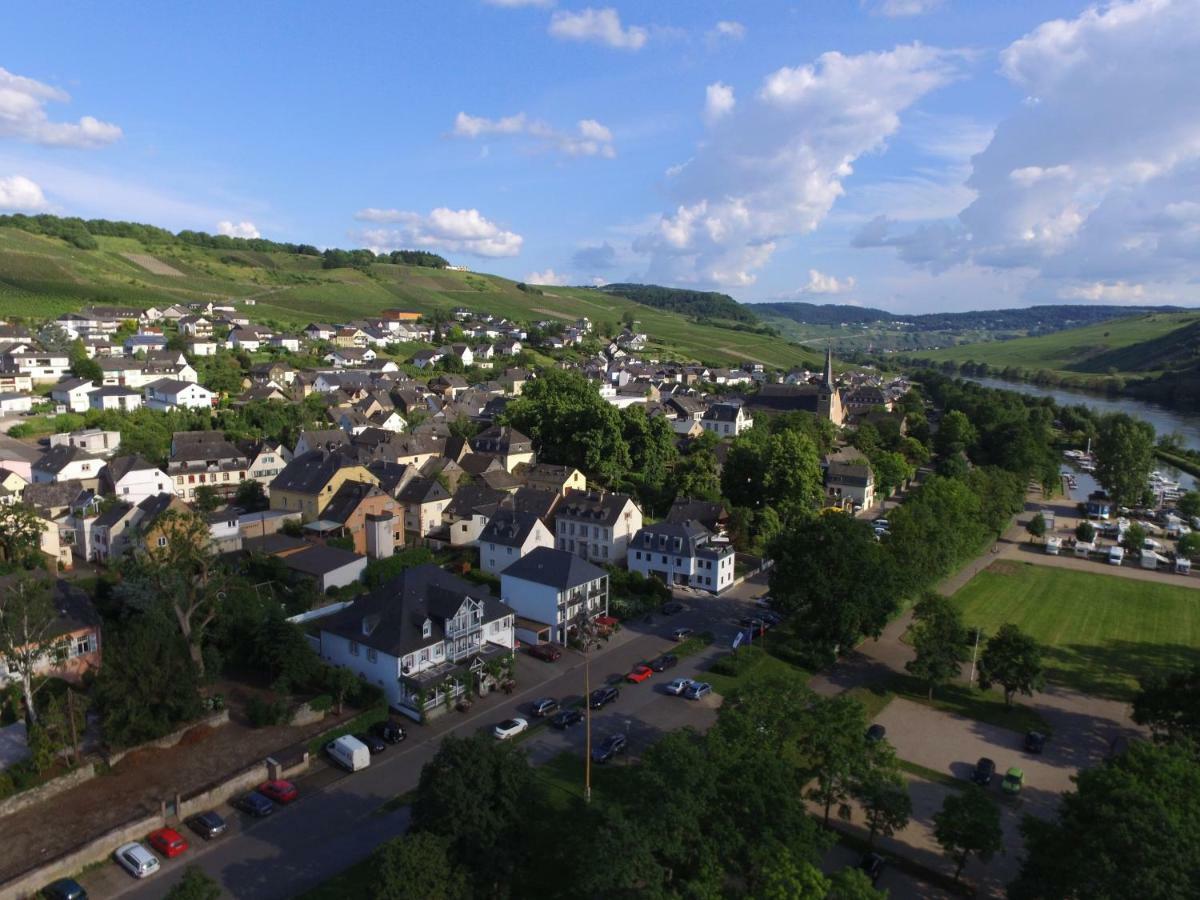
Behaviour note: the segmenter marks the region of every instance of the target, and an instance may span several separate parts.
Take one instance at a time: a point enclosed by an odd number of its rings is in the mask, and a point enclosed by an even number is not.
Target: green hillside
[[[647,351],[712,364],[733,364],[754,360],[774,367],[819,366],[818,354],[777,337],[725,328],[586,288],[546,287],[524,292],[508,279],[486,274],[382,263],[360,268],[322,269],[320,257],[291,253],[206,248],[175,241],[96,236],[97,249],[79,249],[58,238],[0,226],[0,315],[44,319],[94,302],[145,306],[204,300],[255,300],[257,318],[299,327],[311,321],[347,320],[373,314],[387,307],[400,307],[423,313],[465,307],[521,320],[589,317],[593,322],[618,324],[627,312],[653,340]]]
[[[1103,374],[1107,372],[1145,374],[1194,364],[1200,356],[1200,312],[1180,312],[1137,315],[1040,336],[962,345],[919,353],[921,358],[938,362],[944,361],[985,363],[996,368],[1012,367],[1029,370],[1045,369],[1062,372]]]

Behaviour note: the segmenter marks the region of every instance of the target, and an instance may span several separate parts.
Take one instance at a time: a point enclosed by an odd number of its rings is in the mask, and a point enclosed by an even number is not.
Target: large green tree
[[[58,610],[51,598],[51,582],[43,577],[22,576],[0,591],[0,656],[19,677],[27,714],[30,724],[38,724],[38,713],[34,700],[34,681],[40,666],[65,659],[67,651],[59,625],[60,619]]]
[[[663,416],[648,417],[644,406],[636,404],[628,407],[621,412],[624,439],[629,448],[630,460],[629,475],[638,488],[639,497],[645,505],[656,506],[661,504],[671,470],[678,456],[672,428]]]
[[[1134,741],[1127,751],[1094,768],[1081,770],[1075,777],[1076,790],[1063,794],[1055,820],[1027,816],[1021,825],[1026,854],[1019,877],[1009,886],[1009,897],[1018,900],[1162,900],[1200,896],[1200,784],[1200,771],[1191,746]]]
[[[906,670],[926,684],[931,699],[936,688],[948,683],[960,674],[962,664],[968,657],[966,645],[966,631],[959,608],[947,598],[930,590],[914,608],[914,622],[909,634],[911,644],[916,654],[915,658],[906,663]]]
[[[1165,674],[1154,674],[1142,680],[1139,691],[1133,701],[1133,720],[1139,724],[1150,728],[1155,738],[1160,741],[1193,741],[1200,747],[1200,666],[1193,666],[1190,670]]]
[[[223,896],[223,892],[219,884],[196,865],[189,865],[185,870],[183,878],[165,894],[165,900],[219,900]]]
[[[865,780],[871,767],[872,746],[865,740],[866,720],[862,705],[852,697],[817,697],[808,707],[803,716],[801,733],[798,740],[798,750],[808,770],[813,773],[815,780],[807,795],[822,807],[825,825],[829,823],[831,812],[835,804],[843,804],[849,799],[856,784]]]
[[[1103,417],[1100,421],[1096,447],[1096,478],[1118,505],[1134,506],[1139,504],[1147,490],[1148,479],[1153,463],[1154,429],[1151,424],[1123,413],[1114,413]]]
[[[1029,697],[1044,687],[1044,671],[1040,647],[1032,637],[1023,633],[1014,623],[1001,626],[997,633],[988,640],[979,658],[977,671],[980,688],[987,690],[995,683],[1003,689],[1006,705],[1011,707],[1013,696],[1018,692]]]
[[[972,786],[961,792],[950,791],[946,796],[941,810],[933,816],[934,838],[956,865],[954,877],[957,882],[967,861],[974,855],[986,862],[1003,849],[1003,838],[999,810],[995,802],[980,788]]]
[[[868,830],[868,847],[873,848],[877,834],[888,838],[907,825],[912,813],[912,802],[904,778],[893,765],[875,765],[870,767],[867,773],[852,786],[852,794],[862,806]]]
[[[451,854],[449,839],[435,834],[418,832],[389,840],[379,848],[374,857],[374,879],[372,888],[374,900],[468,900],[472,896],[466,874]]]
[[[42,521],[32,507],[24,504],[0,504],[0,564],[8,568],[22,567],[29,568],[36,566],[43,527]]]

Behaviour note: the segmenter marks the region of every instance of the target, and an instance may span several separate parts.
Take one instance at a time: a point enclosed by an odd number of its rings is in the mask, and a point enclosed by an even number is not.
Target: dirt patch
[[[987,567],[990,574],[1011,576],[1023,573],[1028,563],[1020,563],[1009,560],[998,560]]]
[[[184,273],[148,254],[132,253],[120,253],[120,255],[127,260],[156,275],[172,277],[182,277]]]
[[[531,311],[539,313],[563,320],[574,321],[579,317],[573,315],[567,314],[544,308],[537,307],[533,307]]]

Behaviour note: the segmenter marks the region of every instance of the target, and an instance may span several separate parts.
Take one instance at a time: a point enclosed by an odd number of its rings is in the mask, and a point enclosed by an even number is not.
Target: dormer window
[[[430,619],[426,618],[423,623],[422,628],[422,632],[423,638],[428,639],[431,637],[432,631],[432,623]]]

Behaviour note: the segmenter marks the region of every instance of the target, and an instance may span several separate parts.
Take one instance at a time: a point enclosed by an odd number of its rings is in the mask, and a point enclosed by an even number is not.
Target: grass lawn
[[[1008,622],[1015,624],[1043,644],[1048,679],[1086,693],[1119,700],[1131,699],[1142,676],[1187,668],[1200,663],[1200,591],[1186,587],[1041,566],[1006,562],[995,564],[977,575],[955,595],[968,626],[980,626],[989,634]]]
[[[763,654],[755,664],[737,675],[726,675],[711,671],[703,672],[698,679],[711,683],[716,693],[728,697],[737,690],[762,681],[783,677],[795,679],[798,686],[805,686],[811,674],[773,656]]]

